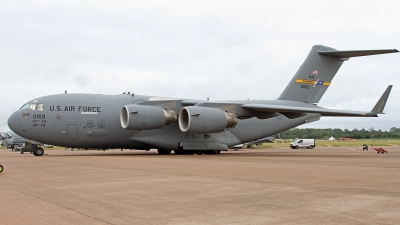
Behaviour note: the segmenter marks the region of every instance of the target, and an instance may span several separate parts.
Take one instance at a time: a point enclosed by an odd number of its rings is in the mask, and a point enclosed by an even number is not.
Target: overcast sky
[[[96,0],[40,1],[31,0],[27,1],[0,1],[0,65],[2,104],[0,115],[0,131],[8,131],[7,118],[26,102],[40,96],[62,93],[66,90],[70,93],[120,94],[128,90],[136,94],[195,99],[226,100],[247,99],[276,99],[280,94],[303,62],[313,45],[321,44],[342,50],[383,49],[400,49],[400,3],[396,1],[281,1],[142,1],[106,1]],[[333,80],[331,85],[319,103],[321,107],[362,111],[371,109],[389,84],[394,85],[383,115],[378,118],[323,118],[319,121],[302,127],[354,129],[371,128],[387,130],[391,127],[400,127],[400,53],[352,58],[343,65]]]

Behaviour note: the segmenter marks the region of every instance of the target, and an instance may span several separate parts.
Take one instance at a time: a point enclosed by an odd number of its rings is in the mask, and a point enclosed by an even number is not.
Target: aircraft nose
[[[15,112],[9,117],[8,121],[8,125],[10,129],[14,132],[18,134],[19,132],[20,134],[19,130],[20,126],[20,112]]]

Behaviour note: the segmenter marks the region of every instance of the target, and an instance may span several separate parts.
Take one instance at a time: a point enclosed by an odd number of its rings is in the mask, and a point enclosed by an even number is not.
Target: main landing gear
[[[219,150],[174,150],[174,153],[177,155],[189,155],[195,154],[199,155],[206,154],[220,154],[221,151]],[[158,149],[158,154],[163,155],[167,155],[171,153],[171,150],[162,149]]]
[[[171,150],[163,149],[158,149],[158,154],[163,155],[167,155],[171,153]]]
[[[199,155],[208,154],[220,154],[221,151],[219,150],[193,150],[191,151],[183,150],[181,151],[185,153],[182,154],[191,154],[191,155],[195,154]],[[175,154],[180,154],[178,153],[175,151],[174,150]]]
[[[0,166],[0,173],[2,173],[4,169],[4,168],[1,164]]]

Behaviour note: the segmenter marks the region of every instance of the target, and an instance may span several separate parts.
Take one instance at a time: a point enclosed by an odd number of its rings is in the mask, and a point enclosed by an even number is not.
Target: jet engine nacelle
[[[120,118],[121,126],[126,129],[133,130],[144,130],[157,129],[161,128],[165,125],[176,122],[177,120],[177,116],[175,112],[162,108],[154,106],[138,105],[133,104],[131,105],[126,105],[121,109]]]
[[[181,131],[186,133],[193,134],[205,134],[209,133],[222,132],[226,128],[235,126],[238,122],[237,116],[233,113],[229,113],[217,108],[201,107],[193,106],[189,106],[181,109],[179,113],[179,126]]]

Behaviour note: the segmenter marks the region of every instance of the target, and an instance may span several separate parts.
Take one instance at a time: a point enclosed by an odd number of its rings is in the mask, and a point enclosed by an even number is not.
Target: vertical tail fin
[[[399,52],[395,49],[379,50],[367,50],[345,51],[340,51],[326,46],[318,45],[314,45],[306,59],[280,96],[277,100],[288,100],[313,103],[318,103],[323,95],[330,85],[333,78],[343,63],[345,61],[352,57]]]

